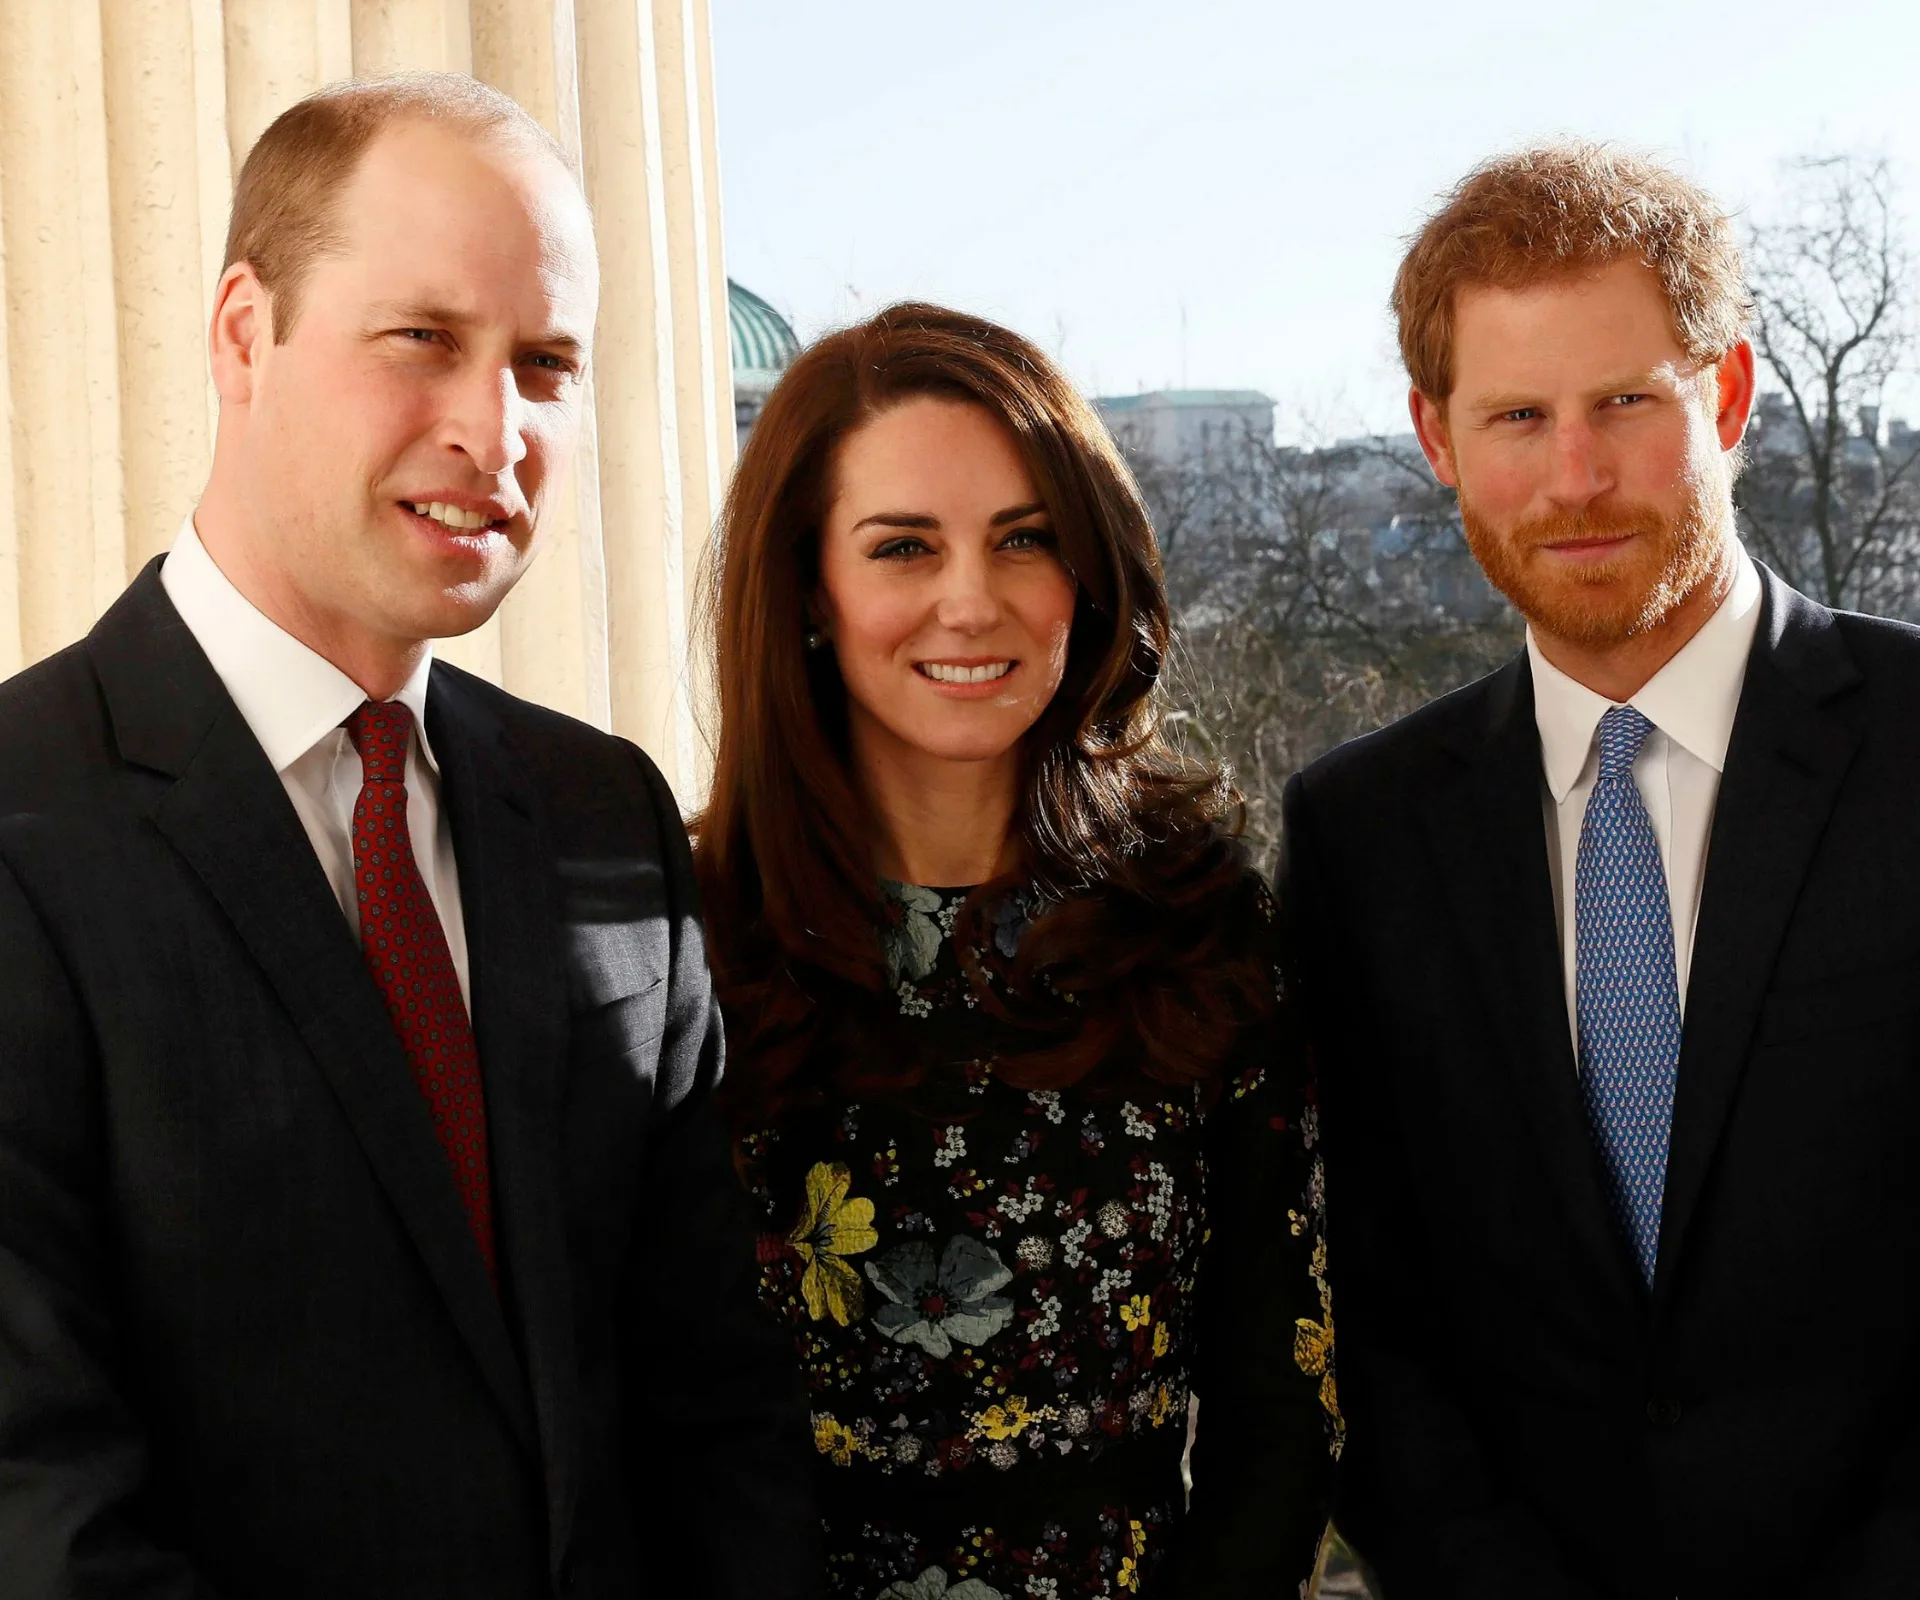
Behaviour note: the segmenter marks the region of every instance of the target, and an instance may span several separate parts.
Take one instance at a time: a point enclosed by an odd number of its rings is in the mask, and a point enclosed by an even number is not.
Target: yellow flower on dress
[[[1334,1366],[1335,1339],[1330,1288],[1325,1276],[1326,1258],[1325,1242],[1324,1238],[1316,1242],[1311,1263],[1311,1272],[1317,1287],[1322,1309],[1322,1319],[1297,1318],[1294,1353],[1295,1364],[1303,1374],[1320,1378],[1319,1399],[1333,1427],[1332,1452],[1336,1459],[1342,1453],[1345,1431],[1344,1419],[1339,1407]]]
[[[1150,1424],[1156,1428],[1163,1426],[1171,1415],[1173,1408],[1173,1399],[1168,1386],[1162,1382],[1158,1387],[1153,1399],[1149,1413]]]
[[[1131,1556],[1122,1558],[1116,1581],[1119,1587],[1126,1590],[1137,1590],[1139,1579],[1135,1561]]]
[[[970,1440],[1000,1441],[1019,1437],[1030,1425],[1055,1419],[1059,1413],[1050,1405],[1031,1410],[1025,1397],[1011,1396],[1003,1403],[995,1404],[973,1417],[967,1436]]]
[[[1122,1323],[1128,1331],[1135,1331],[1151,1322],[1151,1295],[1134,1295],[1120,1309],[1119,1313]]]
[[[1165,1322],[1155,1324],[1152,1343],[1152,1354],[1155,1359],[1164,1357],[1170,1349],[1171,1339],[1169,1328]]]
[[[844,1466],[849,1465],[854,1454],[861,1444],[851,1429],[830,1416],[818,1416],[814,1423],[814,1440],[818,1453],[827,1456],[837,1465]]]
[[[864,1285],[845,1258],[873,1249],[879,1239],[873,1226],[874,1208],[872,1200],[849,1198],[851,1175],[845,1164],[816,1163],[806,1175],[803,1215],[789,1236],[789,1243],[805,1264],[800,1287],[809,1313],[816,1322],[829,1315],[843,1327],[864,1314]]]
[[[1330,1325],[1308,1318],[1298,1318],[1296,1322],[1296,1334],[1294,1344],[1294,1358],[1297,1366],[1302,1373],[1310,1376],[1328,1374],[1333,1343],[1333,1334]]]

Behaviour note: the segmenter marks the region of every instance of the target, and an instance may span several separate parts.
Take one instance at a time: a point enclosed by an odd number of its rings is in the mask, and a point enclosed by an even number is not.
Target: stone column
[[[212,290],[220,268],[231,180],[253,139],[283,107],[326,82],[416,67],[469,71],[515,97],[554,133],[582,173],[599,223],[603,300],[583,441],[570,499],[539,560],[489,626],[441,647],[445,656],[519,693],[635,739],[659,761],[685,803],[697,800],[705,770],[689,641],[694,575],[734,456],[707,0],[0,0],[0,366],[7,401],[0,433],[0,675],[78,639],[145,561],[169,544],[206,474],[214,410],[204,351]]]

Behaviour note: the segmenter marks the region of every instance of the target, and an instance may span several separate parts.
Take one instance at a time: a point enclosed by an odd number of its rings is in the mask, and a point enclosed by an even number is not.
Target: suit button
[[[1669,1429],[1677,1425],[1683,1413],[1679,1404],[1669,1399],[1650,1399],[1645,1408],[1648,1422],[1655,1428]]]

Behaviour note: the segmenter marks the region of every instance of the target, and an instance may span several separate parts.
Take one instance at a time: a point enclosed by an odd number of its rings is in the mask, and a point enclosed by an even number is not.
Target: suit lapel
[[[525,778],[525,767],[468,679],[437,664],[428,687],[428,735],[441,765],[443,800],[451,820],[468,940],[474,1024],[487,1101],[496,1221],[503,1276],[526,1357],[547,1472],[552,1553],[556,1562],[565,1551],[577,1491],[580,1424],[572,1293],[561,1194],[562,1173],[557,1119],[566,1046],[567,1004],[547,844],[536,796]]]
[[[1830,612],[1794,593],[1763,567],[1764,609],[1745,677],[1714,815],[1693,955],[1675,1103],[1655,1290],[1656,1306],[1663,1304],[1748,1055],[1764,992],[1795,904],[1859,737],[1826,703],[1859,680]]]
[[[127,760],[176,778],[154,807],[151,820],[217,901],[274,989],[332,1087],[345,1116],[498,1401],[529,1451],[536,1449],[533,1415],[506,1323],[471,1234],[410,1067],[298,817],[251,731],[165,595],[155,562],[96,626],[90,645],[122,754]]]
[[[1456,774],[1436,786],[1427,813],[1436,859],[1497,1034],[1500,1057],[1522,1104],[1571,1235],[1619,1295],[1631,1298],[1640,1292],[1606,1199],[1603,1177],[1588,1128],[1572,1049],[1545,833],[1540,756],[1529,667],[1523,654],[1488,681],[1484,721],[1463,729],[1452,743]]]

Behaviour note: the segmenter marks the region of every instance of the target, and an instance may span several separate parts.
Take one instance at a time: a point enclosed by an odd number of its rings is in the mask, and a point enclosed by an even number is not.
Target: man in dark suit
[[[1739,264],[1723,215],[1675,174],[1605,150],[1576,146],[1500,159],[1470,176],[1412,245],[1395,289],[1417,430],[1437,476],[1457,489],[1471,548],[1529,623],[1527,650],[1499,672],[1315,763],[1287,791],[1281,894],[1323,1084],[1340,1393],[1351,1431],[1338,1522],[1376,1569],[1386,1600],[1920,1595],[1920,630],[1813,605],[1750,561],[1735,537],[1731,485],[1755,383]]]
[[[596,313],[597,267],[585,201],[550,140],[510,101],[465,79],[433,77],[323,91],[265,134],[242,172],[210,340],[221,415],[208,490],[169,556],[144,572],[84,641],[0,687],[0,1592],[4,1600],[246,1597],[800,1596],[815,1591],[804,1418],[781,1336],[756,1313],[750,1223],[712,1100],[721,1057],[685,837],[669,790],[637,749],[433,661],[426,641],[483,623],[528,561],[579,428],[580,380]]]

